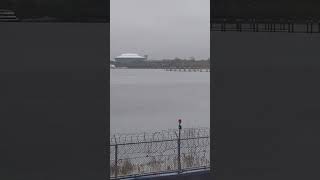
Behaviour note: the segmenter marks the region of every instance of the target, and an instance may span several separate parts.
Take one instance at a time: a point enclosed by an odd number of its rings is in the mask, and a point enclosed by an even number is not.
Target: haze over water
[[[158,70],[150,69],[146,70],[138,69],[111,69],[110,86],[110,109],[111,117],[110,126],[111,133],[122,133],[152,131],[160,131],[170,129],[177,128],[177,120],[181,117],[183,128],[194,127],[210,127],[210,72],[171,72],[163,70]]]

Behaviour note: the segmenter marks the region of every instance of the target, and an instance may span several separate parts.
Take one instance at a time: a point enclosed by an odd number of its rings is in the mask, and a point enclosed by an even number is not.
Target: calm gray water
[[[162,70],[122,69],[111,69],[110,100],[110,106],[111,120],[110,125],[111,129],[111,133],[121,133],[151,131],[159,131],[168,129],[177,128],[177,120],[181,117],[183,127],[210,127],[210,72],[171,72]]]

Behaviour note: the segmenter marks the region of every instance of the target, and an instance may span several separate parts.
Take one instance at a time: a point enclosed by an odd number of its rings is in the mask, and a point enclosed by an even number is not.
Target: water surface
[[[173,72],[161,70],[123,69],[111,69],[110,86],[110,106],[111,120],[110,125],[111,129],[111,133],[123,133],[149,131],[159,131],[168,129],[177,128],[177,120],[181,117],[183,127],[210,127],[210,72]]]

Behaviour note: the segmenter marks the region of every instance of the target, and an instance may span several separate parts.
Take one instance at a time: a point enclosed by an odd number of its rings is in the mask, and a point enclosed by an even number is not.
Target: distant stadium
[[[123,53],[125,54],[121,54],[121,55],[116,57],[115,60],[117,62],[125,63],[132,62],[137,62],[146,61],[147,59],[147,55],[143,56],[141,56],[135,53]]]

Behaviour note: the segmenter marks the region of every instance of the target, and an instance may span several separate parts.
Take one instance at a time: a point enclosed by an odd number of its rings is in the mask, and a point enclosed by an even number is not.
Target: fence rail
[[[190,128],[188,129],[182,129],[179,134],[179,130],[170,130],[153,133],[127,134],[116,134],[110,137],[110,174],[111,178],[139,176],[150,174],[162,174],[166,172],[175,172],[179,173],[191,169],[201,169],[210,167],[210,128]]]

